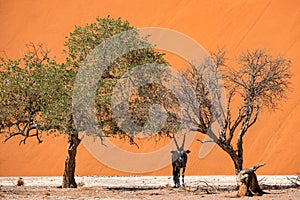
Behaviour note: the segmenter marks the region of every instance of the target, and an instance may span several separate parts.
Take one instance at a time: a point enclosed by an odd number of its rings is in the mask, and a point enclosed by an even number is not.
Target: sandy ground
[[[299,174],[300,158],[299,144],[300,138],[300,58],[299,54],[300,44],[300,0],[281,1],[259,0],[222,1],[192,0],[158,0],[146,1],[132,0],[122,1],[100,0],[78,1],[69,0],[59,1],[48,0],[40,1],[0,0],[0,57],[4,50],[9,58],[18,58],[26,51],[25,44],[30,42],[46,44],[51,51],[51,56],[56,56],[59,62],[64,60],[63,45],[69,32],[73,31],[75,25],[83,25],[94,22],[97,16],[104,17],[108,15],[114,18],[121,17],[137,28],[148,27],[159,27],[171,29],[184,34],[196,41],[208,51],[215,51],[219,48],[225,47],[228,52],[228,65],[242,51],[263,48],[275,55],[280,54],[292,60],[292,88],[285,102],[281,104],[276,112],[262,112],[257,122],[248,132],[244,143],[244,167],[250,167],[259,163],[266,162],[267,166],[259,169],[259,174]],[[26,145],[19,146],[20,138],[13,139],[4,144],[0,144],[0,176],[58,176],[63,172],[66,156],[67,139],[62,137],[52,138],[44,136],[41,145],[34,139],[27,141]],[[195,140],[190,147],[187,175],[205,175],[224,174],[229,175],[235,172],[232,161],[220,148],[216,147],[205,158],[199,159],[199,151],[202,147],[201,143]],[[76,174],[81,176],[94,175],[112,175],[125,176],[130,175],[108,167],[95,159],[81,144],[78,149]],[[141,145],[139,149],[135,147],[124,147],[124,149],[132,148],[133,152],[139,153],[152,152],[157,150],[162,146],[156,145],[155,141],[149,141],[149,143]],[[180,69],[187,66],[176,57],[168,56],[168,60],[174,69]],[[169,175],[172,170],[170,165],[162,169],[142,175]],[[120,140],[120,147],[124,146],[124,141]],[[203,139],[199,134],[195,139]],[[134,162],[128,159],[128,163]]]
[[[172,179],[168,176],[147,176],[119,177],[115,176],[109,177],[103,177],[94,176],[90,177],[76,177],[77,183],[81,186],[76,189],[61,189],[57,188],[61,183],[62,177],[24,177],[25,186],[17,187],[16,184],[18,177],[0,177],[0,198],[3,199],[200,199],[236,199],[236,192],[235,176],[190,176],[186,177],[186,187],[177,189],[172,188]],[[293,188],[290,180],[297,176],[259,176],[258,178],[261,186],[267,194],[260,196],[248,197],[243,199],[285,199],[293,200],[300,199],[300,188]]]

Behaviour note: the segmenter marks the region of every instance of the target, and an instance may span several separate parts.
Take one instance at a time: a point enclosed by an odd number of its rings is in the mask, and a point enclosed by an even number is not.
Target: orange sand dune
[[[228,51],[228,57],[232,58],[243,49],[265,48],[275,54],[283,54],[293,61],[292,71],[293,75],[292,81],[293,87],[286,102],[275,112],[267,112],[261,115],[257,123],[250,131],[246,137],[245,148],[245,167],[262,162],[267,162],[266,166],[258,171],[262,174],[293,174],[300,173],[300,153],[299,149],[300,135],[300,87],[300,2],[296,0],[280,1],[247,0],[235,1],[227,0],[223,1],[187,0],[142,1],[134,0],[125,1],[121,0],[111,1],[107,0],[69,1],[18,1],[14,0],[8,1],[0,0],[0,51],[4,50],[10,58],[17,58],[24,50],[24,44],[28,42],[46,43],[49,48],[58,59],[63,60],[62,50],[65,37],[77,25],[83,25],[94,21],[97,16],[105,17],[110,14],[113,18],[121,17],[128,20],[136,27],[161,27],[173,29],[188,35],[199,43],[207,50],[212,50],[225,46]],[[17,138],[0,145],[0,176],[59,175],[63,173],[64,162],[66,155],[66,137],[60,137],[56,138],[44,136],[44,142],[39,144],[34,140],[28,140],[28,144],[19,146]],[[210,154],[203,159],[198,159],[198,153],[201,146],[200,142],[194,142],[190,148],[192,152],[188,164],[187,175],[234,174],[233,165],[229,157],[216,146]],[[83,145],[79,145],[76,175],[129,175],[126,173],[114,170],[100,163],[90,155]],[[147,174],[156,175],[171,175],[171,165],[163,169]],[[152,144],[137,151],[148,151],[155,148]]]

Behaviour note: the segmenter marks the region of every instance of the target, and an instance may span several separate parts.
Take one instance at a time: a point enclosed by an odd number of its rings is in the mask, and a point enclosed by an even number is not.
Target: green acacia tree
[[[3,143],[16,136],[21,136],[20,144],[24,144],[29,137],[36,137],[39,143],[41,143],[42,133],[50,133],[56,131],[70,135],[68,150],[69,155],[66,160],[63,184],[66,187],[76,187],[76,183],[74,177],[76,149],[81,141],[76,139],[77,132],[72,119],[72,88],[75,72],[67,68],[65,64],[58,64],[54,58],[50,58],[49,51],[44,45],[30,44],[26,45],[28,51],[20,58],[16,60],[5,58],[1,58],[0,63],[1,72],[0,73],[0,82],[1,86],[0,93],[1,106],[0,111],[1,132],[7,135]],[[72,172],[72,166],[74,169]]]

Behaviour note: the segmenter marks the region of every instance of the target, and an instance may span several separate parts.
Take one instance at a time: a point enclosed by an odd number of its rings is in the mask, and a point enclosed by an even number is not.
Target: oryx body
[[[184,136],[183,143],[180,148],[179,146],[175,138],[176,137],[173,137],[177,148],[177,150],[171,151],[172,155],[172,159],[173,175],[174,187],[178,188],[179,186],[180,188],[180,171],[182,168],[182,186],[185,186],[184,181],[184,175],[186,167],[188,156],[186,155],[192,151],[188,150],[184,150],[185,136],[184,134]]]

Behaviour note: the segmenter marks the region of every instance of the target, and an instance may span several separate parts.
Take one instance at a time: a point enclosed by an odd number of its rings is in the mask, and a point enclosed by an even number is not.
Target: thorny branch
[[[45,45],[41,44],[37,44],[37,45],[33,43],[28,43],[30,44],[26,44],[27,52],[27,53],[31,59],[41,64],[42,63],[48,58],[48,55],[50,52]]]

